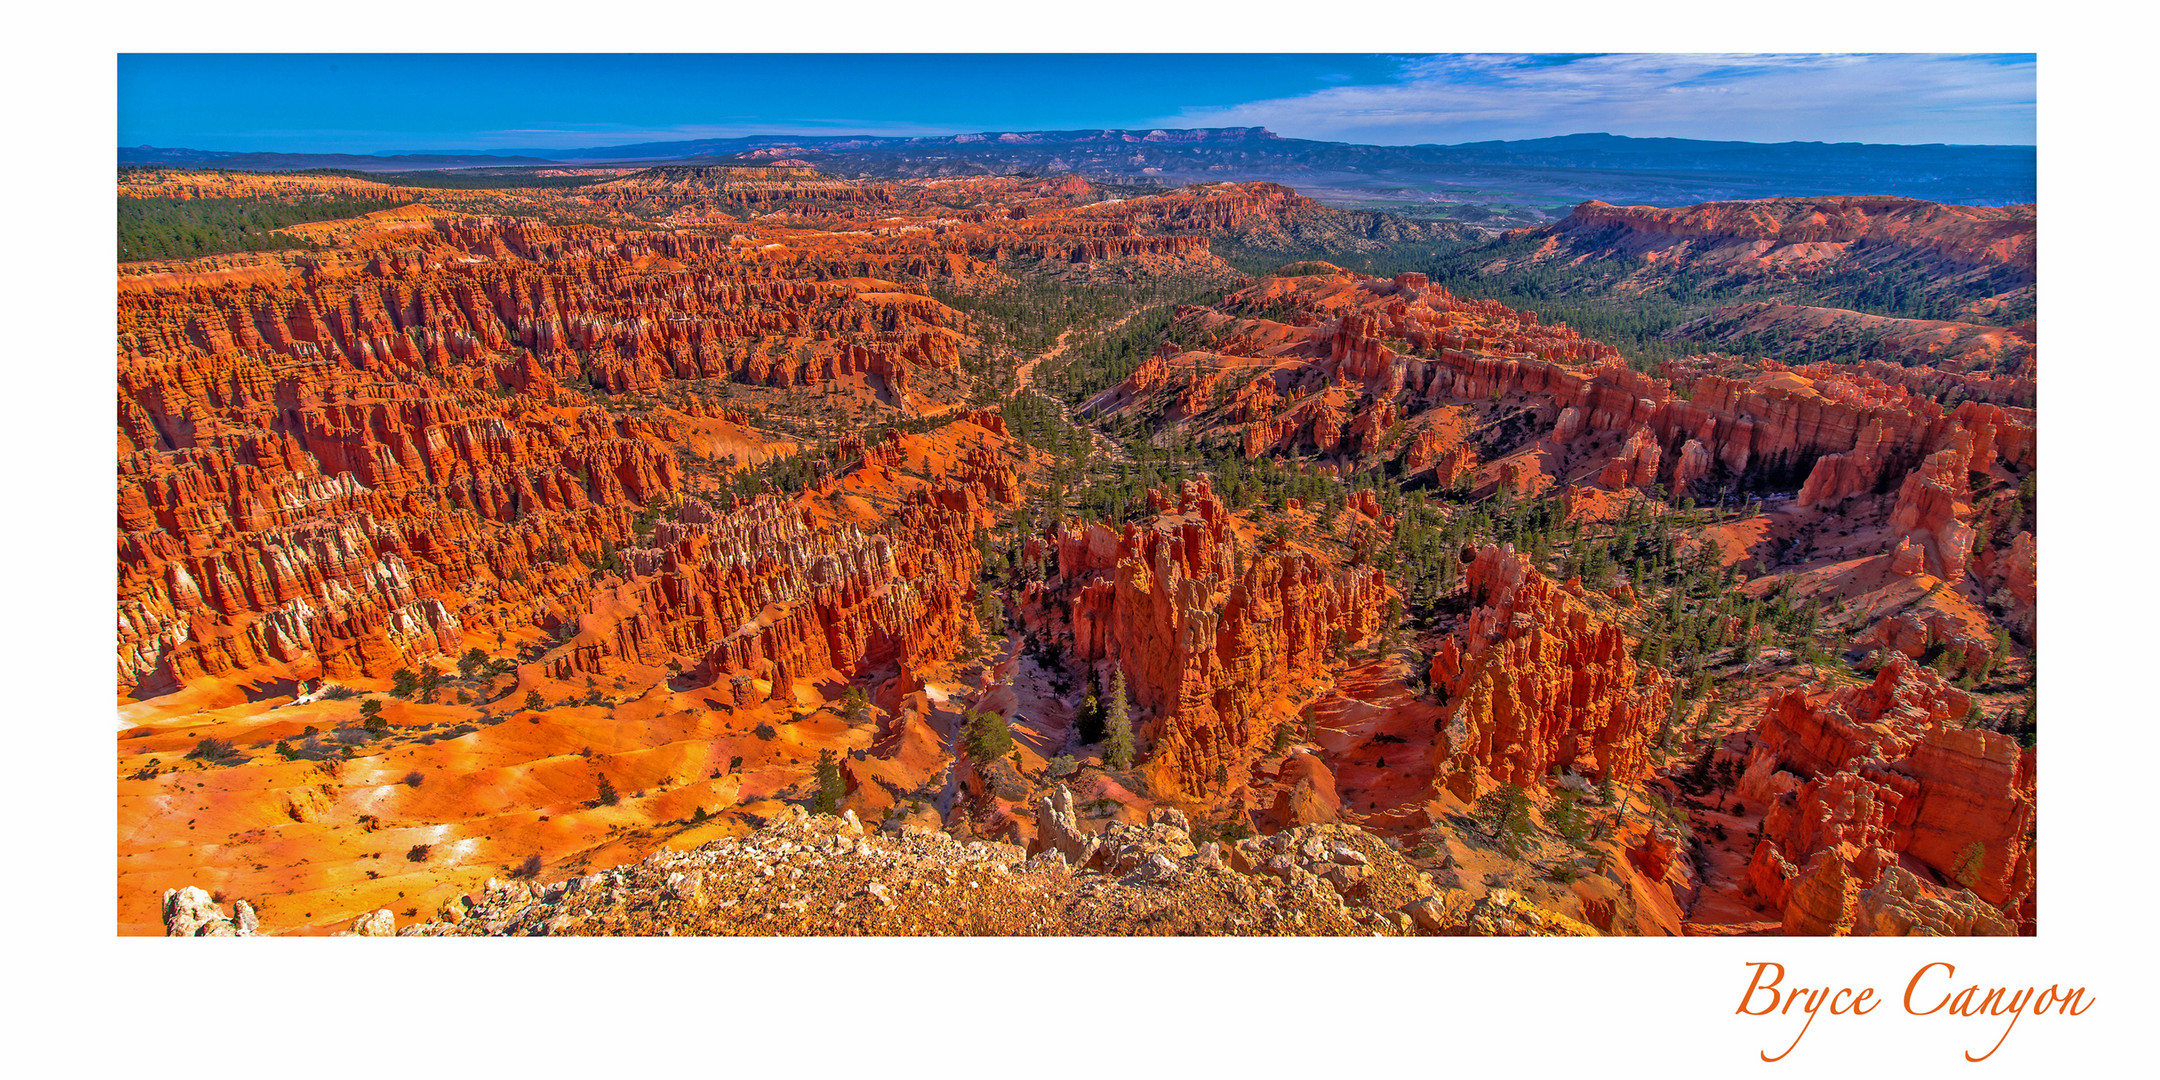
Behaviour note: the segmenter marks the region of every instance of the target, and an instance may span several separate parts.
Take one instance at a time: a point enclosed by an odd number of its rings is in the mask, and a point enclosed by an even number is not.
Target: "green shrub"
[[[337,195],[305,198],[262,196],[181,199],[117,197],[118,237],[117,256],[120,261],[155,259],[188,259],[206,255],[244,251],[303,250],[315,247],[315,242],[282,230],[293,224],[350,217],[400,205],[402,201]]]
[[[1527,792],[1517,784],[1506,784],[1480,797],[1475,807],[1475,815],[1503,852],[1517,858],[1533,836],[1532,806]]]
[[[1125,677],[1121,668],[1114,677],[1110,698],[1105,706],[1105,759],[1113,769],[1124,770],[1132,765],[1135,753]]]
[[[1559,803],[1547,817],[1548,823],[1565,839],[1572,843],[1581,843],[1588,837],[1591,823],[1588,814],[1580,805],[1572,793],[1563,793]]]
[[[198,742],[195,747],[184,756],[189,759],[197,759],[215,763],[222,763],[229,759],[241,756],[239,751],[231,742],[206,736]]]
[[[837,815],[841,801],[845,794],[845,783],[837,757],[831,749],[821,750],[816,770],[816,776],[818,789],[812,807],[814,813],[825,815]]]
[[[840,714],[850,725],[860,723],[867,713],[869,702],[867,696],[860,688],[849,687],[840,700]]]
[[[1079,740],[1082,744],[1092,745],[1101,742],[1105,734],[1104,713],[1101,699],[1092,689],[1086,693],[1076,717],[1076,727]]]
[[[963,737],[963,748],[968,757],[978,762],[989,762],[1012,752],[1014,745],[1009,726],[1002,716],[995,713],[979,713],[970,711],[965,716],[966,728]]]

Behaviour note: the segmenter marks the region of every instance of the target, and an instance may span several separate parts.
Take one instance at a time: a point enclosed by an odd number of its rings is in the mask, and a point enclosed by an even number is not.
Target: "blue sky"
[[[264,55],[126,54],[119,62],[119,144],[342,153],[576,147],[754,134],[925,134],[1071,128],[1266,126],[1286,136],[1384,144],[1439,143],[1539,137],[1589,131],[1709,139],[2032,144],[2035,140],[2035,62],[2025,55],[1469,54],[1444,56],[1171,54],[577,55],[484,54]]]

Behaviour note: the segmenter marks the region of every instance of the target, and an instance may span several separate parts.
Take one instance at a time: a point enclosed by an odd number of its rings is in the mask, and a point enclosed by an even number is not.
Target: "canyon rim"
[[[1819,147],[1795,174],[1787,145],[1567,137],[1432,148],[1304,139],[1248,126],[1011,130],[931,136],[776,136],[496,153],[348,154],[130,146],[116,174],[117,932],[193,936],[958,935],[2013,936],[2037,933],[2037,217],[2026,147]],[[1675,197],[1657,205],[1587,196],[1619,154]],[[1979,178],[1955,200],[1923,186],[1945,171]]]

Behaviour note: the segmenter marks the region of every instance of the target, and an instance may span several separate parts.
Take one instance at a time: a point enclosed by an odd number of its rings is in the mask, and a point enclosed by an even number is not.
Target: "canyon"
[[[282,226],[291,246],[119,264],[116,375],[118,931],[125,934],[823,933],[2032,934],[2037,925],[2034,673],[2038,607],[2033,210],[1855,197],[1650,208],[1587,203],[1556,225],[1493,236],[1326,205],[1273,181],[1123,186],[1074,174],[843,177],[786,148],[726,164],[583,165],[500,187],[171,168],[124,171],[122,200],[384,201],[385,209]],[[1598,289],[1616,303],[1681,273],[1766,295],[1700,315],[1699,350],[1652,361],[1558,319],[1408,270],[1378,276],[1338,264],[1436,246],[1492,268],[1626,266]],[[1921,320],[1824,304],[1891,281],[1966,320]],[[1867,338],[1863,359],[1755,348],[1833,330]],[[1843,282],[1804,303],[1768,295],[1799,279]]]

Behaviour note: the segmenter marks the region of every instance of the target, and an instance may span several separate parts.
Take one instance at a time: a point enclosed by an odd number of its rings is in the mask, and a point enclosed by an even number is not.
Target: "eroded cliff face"
[[[476,394],[399,398],[392,388],[332,385],[314,393],[303,372],[250,407],[199,416],[180,447],[146,432],[142,448],[123,451],[120,479],[120,678],[140,695],[199,678],[282,664],[296,677],[377,678],[418,659],[448,653],[467,635],[560,617],[563,600],[581,601],[604,547],[631,541],[635,511],[676,495],[681,472],[646,424],[593,409],[554,414],[487,408]],[[171,384],[144,392],[163,397]]]
[[[869,371],[901,395],[909,369],[956,369],[961,339],[950,310],[884,282],[747,281],[721,241],[670,234],[630,237],[587,228],[557,231],[536,223],[439,219],[415,247],[381,247],[354,281],[291,274],[282,280],[123,289],[120,394],[120,681],[138,696],[198,679],[275,666],[293,677],[374,678],[454,650],[464,638],[563,621],[586,607],[607,552],[632,545],[639,512],[680,501],[685,474],[675,448],[691,434],[695,412],[595,403],[566,383],[627,395],[693,379],[782,385]],[[750,347],[792,334],[804,343],[784,361]],[[640,267],[652,255],[706,260],[703,270]]]
[[[1797,346],[1848,347],[1868,359],[1880,378],[1930,378],[1953,382],[1975,400],[2031,407],[2035,391],[2035,327],[2031,322],[2002,326],[1942,319],[1893,318],[1840,308],[1756,302],[1724,306],[1677,328],[1676,333],[1725,346],[1743,348],[1754,342],[1777,341]]]
[[[1151,523],[1127,525],[1121,537],[1100,526],[1069,525],[1059,532],[1059,564],[1075,660],[1126,675],[1150,785],[1167,798],[1195,799],[1225,790],[1273,737],[1277,725],[1293,718],[1282,701],[1294,686],[1325,676],[1350,647],[1379,631],[1388,590],[1383,572],[1371,566],[1345,566],[1298,545],[1259,545],[1233,528],[1230,515],[1204,478],[1182,484],[1176,502],[1155,494],[1161,511]]]
[[[604,224],[556,224],[499,212],[562,202],[543,191],[428,192],[430,202],[305,228],[321,250],[124,267],[119,293],[119,685],[126,696],[151,696],[203,678],[379,679],[474,644],[577,622],[595,603],[599,571],[644,542],[652,513],[712,487],[690,482],[685,452],[765,456],[778,444],[713,399],[732,387],[850,393],[870,407],[917,411],[952,395],[963,351],[975,347],[966,318],[893,277],[962,283],[997,274],[996,259],[1207,258],[1205,230],[1296,212],[1308,202],[1277,186],[1227,185],[1155,199],[1100,202],[1077,180],[877,184],[831,181],[803,168],[659,169],[596,185],[571,199]],[[169,196],[415,195],[344,178],[239,178],[166,174],[123,191]],[[1007,462],[974,462],[930,500],[948,509],[1012,503],[1019,495]],[[873,227],[839,231],[831,222],[867,220]],[[832,556],[857,558],[848,539]],[[900,533],[934,526],[901,520]]]
[[[1770,472],[1806,479],[1803,502],[1814,503],[1879,488],[1967,431],[1972,441],[1971,467],[2033,464],[2032,411],[1969,401],[1949,410],[1907,385],[1882,378],[1897,369],[1815,367],[1811,377],[1765,361],[1756,374],[1674,372],[1679,381],[1629,371],[1611,348],[1490,301],[1462,301],[1408,273],[1392,281],[1316,273],[1265,280],[1228,298],[1220,309],[1184,309],[1179,325],[1191,338],[1211,342],[1210,350],[1158,357],[1090,405],[1099,412],[1145,411],[1157,390],[1171,385],[1187,406],[1171,414],[1202,431],[1236,429],[1250,456],[1315,452],[1360,460],[1397,447],[1392,441],[1345,440],[1345,431],[1385,432],[1403,418],[1417,429],[1399,434],[1407,442],[1423,435],[1422,417],[1440,408],[1475,402],[1531,402],[1556,444],[1573,444],[1606,432],[1633,439],[1607,486],[1638,486],[1707,476],[1712,463],[1733,478]],[[1209,380],[1232,386],[1231,409],[1193,409],[1192,383]],[[1241,311],[1285,308],[1296,309],[1294,325],[1240,316]]]
[[[2035,460],[2029,373],[1691,358],[1633,372],[1610,346],[1499,303],[1460,299],[1415,273],[1379,280],[1311,263],[1178,311],[1167,342],[1081,412],[1283,465],[1245,474],[1232,512],[1206,475],[1148,492],[1146,511],[1111,525],[1062,520],[1039,408],[1016,412],[972,382],[1014,337],[991,308],[956,310],[1012,279],[1230,281],[1209,237],[1284,240],[1357,225],[1277,185],[1211,185],[1115,200],[1076,177],[839,181],[788,164],[627,170],[580,189],[403,192],[417,201],[359,218],[295,226],[317,249],[121,267],[117,413],[118,679],[124,714],[144,722],[121,739],[122,926],[142,928],[175,851],[207,886],[295,900],[278,924],[322,930],[394,900],[433,905],[536,858],[565,875],[642,858],[665,837],[736,835],[804,800],[833,754],[843,805],[882,827],[1040,845],[1031,802],[1068,783],[1054,847],[1165,829],[1174,805],[1211,831],[1273,834],[1219,850],[1232,872],[1311,884],[1275,863],[1316,835],[1388,845],[1447,885],[1408,927],[1677,934],[1687,925],[1814,933],[2004,932],[2032,926],[2032,757],[2011,737],[1965,727],[1974,700],[2002,718],[2004,686],[1961,691],[1913,662],[1945,656],[1969,686],[2019,658],[1990,615],[2031,640],[2037,556],[2023,509]],[[1125,674],[1140,753],[1132,770],[1079,741],[1084,696]],[[143,181],[166,196],[379,194],[345,178],[203,178]],[[1718,573],[1766,624],[1675,627],[1681,571]],[[1807,642],[1884,664],[1871,686],[1792,691],[1804,622]],[[1503,784],[1526,788],[1538,834],[1522,852],[1463,814]],[[1681,634],[1733,711],[1720,725],[1656,666]],[[1536,510],[1552,561],[1497,545],[1490,505]],[[1011,722],[1013,753],[974,761],[960,734],[984,712]],[[1292,861],[1351,896],[1369,875],[1327,851]],[[1611,526],[1624,573],[1562,580]],[[1748,243],[1858,245],[1850,221]],[[380,694],[400,668],[444,676],[441,693]],[[1315,491],[1366,475],[1329,520]],[[1535,876],[1581,855],[1575,881]],[[1689,234],[1683,256],[1725,249]]]
[[[573,638],[539,664],[539,676],[567,682],[577,675],[617,673],[626,665],[663,665],[689,657],[692,677],[723,689],[734,704],[748,705],[772,695],[793,701],[792,684],[798,680],[851,679],[890,663],[909,668],[949,655],[975,625],[969,597],[980,559],[973,540],[981,505],[997,503],[960,482],[912,492],[887,530],[871,534],[852,527],[821,527],[810,509],[791,499],[764,495],[723,513],[698,500],[685,500],[678,520],[659,522],[647,545],[622,548],[630,579],[596,596]]]
[[[1750,887],[1770,908],[1783,912],[1788,933],[1854,933],[1857,897],[1904,859],[1952,884],[1926,885],[1933,894],[1967,889],[1992,908],[1995,920],[2032,921],[2035,756],[2006,734],[1963,727],[1970,700],[1934,673],[1902,658],[1885,665],[1871,684],[1824,691],[1797,690],[1772,698],[1750,753],[1742,792],[1771,802],[1746,876]]]
[[[1594,200],[1582,204],[1548,232],[1574,245],[1593,244],[1639,254],[1651,252],[1698,267],[1745,261],[1752,265],[1791,267],[1847,258],[1886,248],[1921,252],[1950,265],[2003,264],[2031,274],[2036,261],[2036,217],[2033,206],[1967,207],[1896,197],[1843,196],[1715,202],[1675,208],[1615,206]]]
[[[1630,655],[1631,644],[1616,625],[1593,615],[1585,604],[1533,568],[1526,558],[1500,546],[1479,549],[1465,573],[1475,607],[1460,631],[1443,642],[1431,661],[1430,682],[1448,698],[1443,742],[1435,746],[1438,782],[1467,802],[1489,781],[1530,787],[1548,780],[1556,767],[1625,784],[1643,779],[1649,762],[1648,748],[1673,697],[1671,681],[1657,670],[1638,666]]]
[[[1392,471],[1439,486],[1531,493],[1568,485],[1662,492],[1709,501],[1742,490],[1792,492],[1797,506],[1839,514],[1847,500],[1894,496],[1891,545],[1910,548],[1899,572],[1960,582],[1980,559],[1996,588],[2023,580],[2005,536],[1975,555],[1974,482],[2017,484],[2037,467],[2034,412],[1999,401],[2025,400],[2029,381],[1872,363],[1792,367],[1772,361],[1697,358],[1665,364],[1661,376],[1632,370],[1607,346],[1490,301],[1461,301],[1414,273],[1380,280],[1322,267],[1293,276],[1264,278],[1215,306],[1181,308],[1171,344],[1087,404],[1089,414],[1132,422],[1177,424],[1189,437],[1257,458],[1314,462],[1339,473]]]

